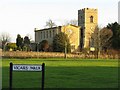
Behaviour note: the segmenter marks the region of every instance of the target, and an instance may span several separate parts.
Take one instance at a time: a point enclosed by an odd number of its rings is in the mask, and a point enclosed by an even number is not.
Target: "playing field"
[[[118,86],[118,60],[103,60],[87,59],[83,60],[77,59],[59,59],[55,58],[49,59],[45,58],[47,59],[3,59],[2,62],[2,80],[3,78],[2,84],[3,88],[8,88],[9,86],[9,63],[12,62],[15,64],[41,64],[44,62],[46,66],[45,67],[45,88],[117,88]],[[40,88],[41,86],[41,72],[13,72],[13,88]]]

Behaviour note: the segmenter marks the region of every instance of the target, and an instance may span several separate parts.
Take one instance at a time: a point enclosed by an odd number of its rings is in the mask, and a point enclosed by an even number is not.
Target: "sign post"
[[[44,82],[45,76],[44,78],[45,74],[45,64],[43,62],[42,67],[42,83],[41,87],[42,85],[42,90],[44,90]]]
[[[12,72],[15,71],[19,71],[17,72],[23,71],[25,71],[32,72],[30,71],[35,72],[42,72],[42,77],[41,86],[42,90],[44,90],[44,86],[45,72],[45,63],[42,63],[42,65],[25,65],[15,64],[15,65],[12,63],[10,63],[10,74],[9,78],[10,76],[9,81],[9,90],[12,90],[12,77],[13,79],[12,75],[13,77]]]
[[[14,64],[10,63],[10,73],[9,86],[10,90],[12,90],[12,69],[13,65]]]

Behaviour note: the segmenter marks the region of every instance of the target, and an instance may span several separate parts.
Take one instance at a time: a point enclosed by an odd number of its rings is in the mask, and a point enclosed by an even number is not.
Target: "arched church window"
[[[41,33],[41,40],[42,38],[42,31]]]
[[[50,37],[51,39],[51,30],[49,31]]]
[[[44,39],[45,37],[45,30],[44,32]]]
[[[48,38],[48,31],[46,31],[46,38]]]
[[[91,16],[90,19],[90,23],[93,23],[93,16]]]

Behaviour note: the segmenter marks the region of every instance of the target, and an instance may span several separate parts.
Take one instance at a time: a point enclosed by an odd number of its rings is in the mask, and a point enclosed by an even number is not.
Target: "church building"
[[[54,36],[59,33],[62,32],[68,35],[69,41],[70,39],[71,48],[71,52],[75,52],[79,51],[79,46],[80,42],[79,44],[80,38],[79,34],[80,36],[80,28],[81,27],[72,25],[68,25],[66,26],[61,26],[50,28],[43,29],[39,30],[35,29],[35,42],[38,43],[44,40],[47,40],[52,47],[52,45]]]
[[[97,9],[85,8],[83,9],[78,10],[78,26],[72,25],[61,26],[50,28],[41,29],[39,30],[35,28],[35,43],[39,43],[43,40],[47,40],[48,41],[50,45],[52,45],[53,39],[53,37],[57,34],[61,32],[63,32],[67,34],[70,41],[71,47],[71,52],[78,52],[81,50],[79,49],[94,47],[94,38],[96,38],[92,36],[98,24],[98,11]]]

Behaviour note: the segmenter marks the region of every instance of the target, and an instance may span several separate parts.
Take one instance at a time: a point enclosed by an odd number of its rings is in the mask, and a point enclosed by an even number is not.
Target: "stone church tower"
[[[94,47],[94,38],[92,38],[92,34],[94,33],[96,28],[98,24],[98,10],[97,9],[86,8],[78,10],[78,26],[81,26],[80,35],[80,48],[82,49],[83,48],[87,48]]]

